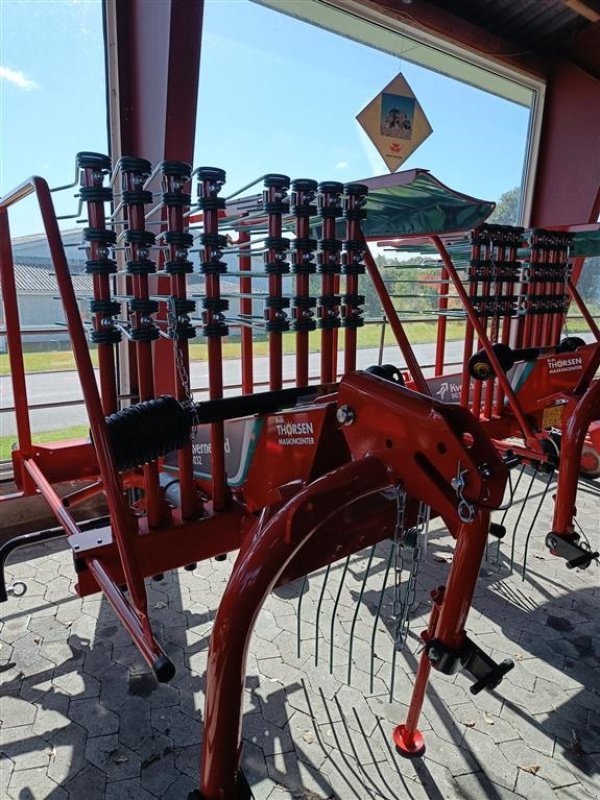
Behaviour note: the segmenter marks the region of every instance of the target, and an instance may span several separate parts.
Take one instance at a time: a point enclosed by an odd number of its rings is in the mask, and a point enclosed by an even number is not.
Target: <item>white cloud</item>
[[[335,169],[342,170],[342,169],[346,169],[349,165],[350,164],[346,161],[341,160],[343,161],[338,161],[335,166]]]
[[[38,83],[34,80],[27,77],[21,70],[14,70],[0,65],[0,79],[5,80],[21,89],[25,91],[30,91],[37,90],[39,87]]]

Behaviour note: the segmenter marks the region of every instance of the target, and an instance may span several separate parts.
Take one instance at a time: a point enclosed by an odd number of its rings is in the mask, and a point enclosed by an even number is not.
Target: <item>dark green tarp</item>
[[[393,237],[418,234],[440,234],[469,230],[483,223],[495,208],[495,203],[471,197],[448,188],[426,170],[413,170],[360,181],[370,186],[366,205],[367,217],[362,226],[365,235],[368,239]]]

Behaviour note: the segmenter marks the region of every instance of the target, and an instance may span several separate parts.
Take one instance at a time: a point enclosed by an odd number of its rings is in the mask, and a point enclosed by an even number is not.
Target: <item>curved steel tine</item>
[[[374,668],[375,646],[377,628],[381,614],[382,607],[394,553],[394,546],[393,543],[390,547],[385,572],[384,571],[383,583],[380,592],[379,600],[374,618],[373,629],[371,639],[370,681],[370,692],[373,693],[374,687]]]
[[[516,535],[517,529],[522,517],[539,470],[537,463],[534,468],[534,471],[532,476],[516,520],[514,524],[511,544],[510,561],[510,571],[512,574],[514,563],[515,550],[516,542]]]
[[[333,674],[334,657],[333,659],[334,651],[334,633],[337,610],[340,600],[344,584],[346,574],[349,566],[350,556],[348,556],[345,561],[342,571],[340,582],[332,611],[330,627],[330,646],[329,669],[330,674]]]
[[[301,634],[302,630],[302,609],[303,597],[305,593],[308,582],[308,575],[305,575],[302,583],[299,599],[298,597],[297,620],[297,658],[301,658],[302,642]]]
[[[549,489],[555,475],[555,470],[549,473],[548,479],[541,498],[532,521],[529,528],[525,541],[522,569],[522,581],[525,581],[526,569],[526,563],[530,538],[539,514],[547,495]]]
[[[351,685],[352,662],[352,658],[354,639],[354,633],[362,600],[368,577],[370,573],[376,547],[374,544],[371,548],[366,568],[363,573],[363,577],[360,588],[350,629],[348,649],[348,664],[347,679],[348,685]]]
[[[315,666],[318,665],[319,651],[320,621],[320,617],[323,600],[327,583],[331,568],[331,564],[328,564],[324,575],[317,605],[315,621],[315,654],[314,659]]]

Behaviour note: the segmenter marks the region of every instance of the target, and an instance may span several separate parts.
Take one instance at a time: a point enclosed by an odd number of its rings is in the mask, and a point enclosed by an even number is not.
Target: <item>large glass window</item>
[[[101,0],[23,0],[4,0],[0,5],[0,195],[5,194],[33,174],[45,177],[51,187],[68,183],[73,177],[76,152],[83,150],[107,152],[107,117]],[[33,412],[30,420],[38,441],[82,434],[88,427],[66,329],[57,323],[63,322],[62,306],[57,298],[58,291],[35,198],[31,197],[10,209],[9,217],[15,262],[15,269],[30,405],[62,404],[62,409],[43,408]],[[0,292],[0,461],[8,459],[16,430],[9,362],[6,350],[4,309]],[[85,296],[91,293],[91,279],[84,274],[85,255],[77,249],[82,227],[74,219],[62,221],[67,250],[77,292]],[[78,211],[73,190],[53,195],[58,214],[72,214]]]
[[[234,189],[269,171],[280,171],[295,177],[353,180],[388,172],[384,163],[354,117],[401,70],[430,120],[434,132],[401,168],[424,167],[454,189],[492,201],[521,184],[527,143],[532,93],[526,90],[514,91],[515,102],[409,62],[410,46],[401,36],[379,36],[384,51],[246,0],[210,0],[206,3],[199,97],[196,160],[222,166],[228,170],[228,188]],[[356,39],[373,39],[367,22],[353,19],[352,30]],[[281,6],[308,16],[313,0]],[[472,68],[465,64],[465,79],[469,79]],[[388,51],[395,46],[396,56]]]

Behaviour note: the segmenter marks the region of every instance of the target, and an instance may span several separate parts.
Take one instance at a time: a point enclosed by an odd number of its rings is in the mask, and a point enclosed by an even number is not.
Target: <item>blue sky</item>
[[[352,180],[386,172],[385,166],[354,117],[394,77],[401,67],[435,131],[404,166],[426,168],[455,189],[491,200],[520,182],[528,119],[527,109],[335,35],[243,0],[208,0],[205,16],[196,142],[195,165],[206,164],[224,167],[228,174],[227,193],[268,171],[319,179]],[[5,192],[30,174],[42,174],[53,185],[68,182],[77,150],[107,150],[101,5],[99,0],[4,0],[0,1],[1,71],[0,191]],[[13,235],[21,235],[41,229],[33,202],[28,202],[11,217]],[[59,202],[62,211],[71,206],[68,192]]]

